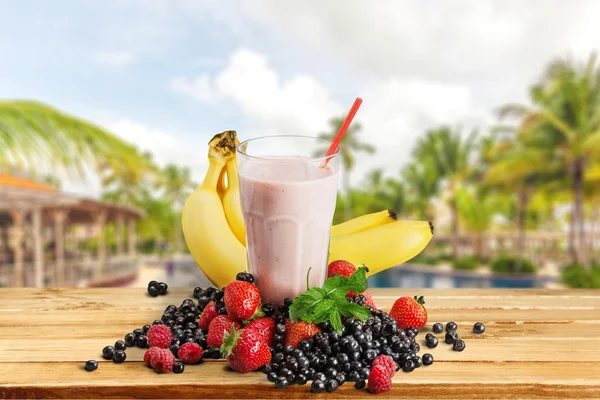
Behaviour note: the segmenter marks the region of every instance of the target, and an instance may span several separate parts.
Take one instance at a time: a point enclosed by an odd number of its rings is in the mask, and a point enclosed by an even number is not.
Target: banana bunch
[[[239,142],[235,131],[226,131],[214,136],[209,142],[209,166],[203,182],[187,199],[182,212],[182,228],[186,243],[196,262],[210,281],[219,288],[236,279],[236,273],[247,270],[244,223],[240,203],[238,178],[236,169],[235,148]],[[391,209],[358,217],[349,221],[332,226],[329,261],[344,259],[356,265],[364,264],[368,267],[370,275],[395,266],[413,258],[425,248],[433,236],[433,225],[426,221],[399,221]]]

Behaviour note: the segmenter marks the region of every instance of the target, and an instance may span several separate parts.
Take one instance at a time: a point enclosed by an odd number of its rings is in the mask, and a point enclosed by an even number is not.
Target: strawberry
[[[231,319],[239,321],[242,321],[250,319],[254,317],[262,317],[264,314],[261,309],[261,298],[258,288],[253,284],[243,281],[234,281],[225,286],[224,303],[228,314]]]
[[[337,260],[330,263],[328,267],[328,271],[327,278],[329,278],[334,275],[339,274],[337,275],[342,275],[348,278],[356,271],[356,267],[351,263],[347,261],[343,260]]]
[[[198,323],[198,327],[204,331],[208,330],[210,322],[218,315],[218,312],[213,301],[207,304],[201,315]]]
[[[368,380],[368,388],[370,392],[376,394],[380,393],[384,393],[390,391],[392,387],[392,378],[386,368],[383,364],[379,364],[372,368],[369,375]]]
[[[236,321],[232,321],[228,316],[224,315],[219,315],[213,319],[209,325],[208,333],[207,338],[207,346],[219,348],[223,344],[223,340],[225,332],[231,329],[232,323],[237,329],[241,328],[241,324]]]
[[[273,337],[275,333],[275,319],[268,317],[264,317],[254,320],[247,325],[246,325],[244,329],[249,329],[254,330],[264,339],[265,343],[269,346],[273,346]]]
[[[423,296],[411,298],[411,297],[406,296],[397,299],[390,310],[389,315],[396,320],[398,327],[404,329],[415,328],[419,329],[426,325],[427,319],[427,312],[423,305],[425,304]]]
[[[269,347],[265,342],[263,337],[256,329],[244,329],[237,331],[233,326],[231,331],[225,333],[224,342],[220,349],[223,357],[227,359],[228,363],[232,370],[239,373],[245,373],[254,371],[271,362],[271,353]]]
[[[285,339],[285,345],[290,345],[297,348],[300,341],[309,339],[313,337],[316,333],[321,332],[321,329],[314,324],[310,324],[300,320],[295,323],[294,322],[287,332]]]

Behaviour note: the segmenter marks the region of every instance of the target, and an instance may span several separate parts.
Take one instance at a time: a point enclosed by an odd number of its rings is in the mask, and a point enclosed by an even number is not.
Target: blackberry
[[[466,345],[464,341],[461,339],[459,339],[455,341],[453,345],[453,350],[461,352],[465,349]]]
[[[485,331],[485,327],[483,323],[479,322],[478,322],[474,324],[473,328],[473,332],[476,334],[481,334]]]
[[[289,385],[288,379],[282,376],[279,376],[275,382],[277,390],[278,389],[284,389],[288,387]]]
[[[432,348],[433,348],[437,347],[438,343],[438,338],[430,333],[426,335],[426,343],[427,347]]]
[[[167,284],[163,282],[159,282],[157,286],[159,291],[159,294],[162,295],[166,295],[168,290],[168,286]]]
[[[148,346],[148,341],[146,336],[144,335],[140,335],[142,336],[137,337],[136,342],[137,347],[142,348],[147,348]]]
[[[152,297],[156,297],[160,295],[160,290],[157,283],[156,284],[152,284],[152,282],[148,285],[147,289],[147,293]]]
[[[114,345],[114,348],[117,350],[125,350],[127,347],[127,345],[125,341],[121,340],[117,340]],[[134,345],[135,343],[135,334],[134,336]]]
[[[311,385],[311,391],[314,393],[321,393],[325,391],[326,390],[325,383],[324,384],[323,380],[314,380]]]
[[[132,333],[137,337],[143,335],[144,333],[142,329],[141,328],[138,328],[134,329]]]
[[[329,379],[325,384],[325,388],[327,392],[333,392],[337,390],[339,386],[339,384],[337,380],[335,379]]]
[[[428,353],[424,354],[423,353],[422,359],[423,365],[427,365],[425,366],[431,365],[434,361],[434,359],[432,355]]]
[[[104,359],[108,360],[112,359],[115,349],[113,346],[107,346],[103,348],[102,355]]]
[[[125,361],[126,359],[126,353],[122,350],[118,350],[114,352],[113,357],[113,361],[116,363],[121,363]]]
[[[172,369],[173,373],[178,374],[183,373],[184,371],[184,364],[181,362],[174,362]]]
[[[454,322],[448,322],[446,325],[446,331],[448,332],[452,331],[456,331],[458,328],[457,324]]]
[[[94,360],[88,360],[85,364],[85,370],[89,371],[93,371],[97,369],[98,367],[98,362]]]
[[[365,380],[360,380],[355,383],[355,388],[359,390],[365,388],[366,384]]]
[[[446,333],[445,338],[445,342],[448,344],[454,344],[458,339],[458,334],[454,331],[450,331]]]

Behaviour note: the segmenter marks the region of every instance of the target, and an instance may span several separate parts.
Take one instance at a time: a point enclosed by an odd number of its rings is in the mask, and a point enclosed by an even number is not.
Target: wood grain
[[[126,332],[157,319],[168,304],[178,304],[191,294],[189,289],[171,289],[168,296],[152,298],[139,289],[0,289],[0,398],[96,398],[109,397],[132,398],[366,398],[370,394],[355,389],[349,382],[333,394],[313,395],[309,386],[294,385],[283,391],[277,390],[261,373],[239,374],[231,372],[223,361],[210,360],[194,366],[188,366],[183,374],[156,374],[142,363],[143,349],[127,349],[128,360],[121,365],[102,360],[99,353],[104,346],[122,338]],[[436,349],[421,348],[433,354],[437,362],[408,374],[399,371],[394,378],[394,390],[377,398],[479,398],[600,398],[600,295],[600,290],[511,290],[459,289],[447,290],[419,289],[413,290],[373,289],[372,293],[379,307],[388,310],[399,295],[425,294],[430,322],[457,321],[460,333],[468,345],[463,353],[454,352],[442,342]],[[474,335],[470,330],[474,321],[487,323],[485,335]],[[87,359],[97,359],[100,365],[97,371],[87,372],[81,367]]]

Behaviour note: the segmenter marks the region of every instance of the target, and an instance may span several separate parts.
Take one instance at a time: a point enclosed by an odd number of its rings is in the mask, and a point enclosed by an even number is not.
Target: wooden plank
[[[459,325],[459,332],[462,338],[468,340],[485,340],[489,338],[508,340],[523,340],[532,339],[545,340],[549,339],[572,340],[583,340],[589,338],[600,338],[600,325],[591,323],[587,324],[564,323],[532,324],[487,324],[485,335],[477,335],[470,332],[471,325]],[[108,343],[123,338],[125,334],[134,329],[143,326],[128,324],[121,326],[114,324],[101,324],[87,325],[82,330],[82,324],[73,324],[66,320],[63,324],[43,327],[44,340],[65,338],[65,332],[77,332],[77,339],[103,339]],[[25,329],[21,326],[2,326],[2,338],[8,340],[36,339],[40,337],[39,329]],[[422,329],[422,334],[430,332],[430,328]]]
[[[600,346],[600,339],[586,339],[586,347],[579,342],[573,340],[555,339],[546,339],[541,343],[536,339],[528,339],[507,341],[503,339],[471,340],[465,340],[467,347],[465,351],[461,352],[453,351],[449,345],[441,342],[436,349],[425,348],[422,337],[419,341],[422,345],[421,353],[430,352],[437,358],[441,360],[462,361],[594,361],[600,362],[600,352],[589,350]],[[0,339],[0,348],[5,349],[0,354],[0,362],[63,361],[81,361],[98,358],[103,347],[115,343],[104,339],[80,339],[76,337],[71,337],[66,333],[64,339],[43,339],[43,345],[44,351],[39,351],[41,338],[16,340],[10,340]],[[132,348],[127,351],[128,360],[133,361],[143,360],[143,350],[138,348]]]
[[[364,398],[370,395],[365,391],[357,391],[351,383],[346,383],[334,394],[315,395],[310,392],[310,385],[293,385],[285,390],[277,390],[261,373],[237,374],[228,370],[224,363],[206,363],[187,367],[183,375],[156,374],[141,363],[101,364],[97,371],[89,372],[83,370],[81,363],[64,363],[28,363],[15,374],[15,365],[0,362],[0,397],[36,398],[71,397],[103,398],[108,397],[229,398],[304,398],[341,397]],[[394,389],[377,398],[475,398],[481,399],[546,397],[551,398],[600,398],[600,369],[598,363],[573,363],[566,369],[564,363],[556,362],[533,363],[529,362],[491,363],[473,362],[469,363],[439,362],[427,367],[423,367],[409,374],[398,372],[393,379]]]

